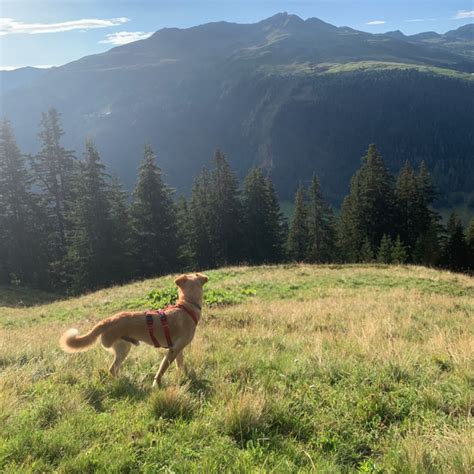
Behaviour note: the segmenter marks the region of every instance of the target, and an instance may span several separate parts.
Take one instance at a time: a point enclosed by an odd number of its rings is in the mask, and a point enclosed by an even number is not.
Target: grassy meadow
[[[239,267],[210,271],[203,316],[192,345],[184,352],[190,374],[182,377],[172,365],[159,390],[150,387],[163,353],[147,345],[133,348],[120,377],[114,380],[106,373],[112,355],[98,347],[81,354],[64,354],[57,345],[60,334],[71,325],[85,331],[102,318],[120,310],[161,304],[172,297],[172,276],[107,289],[77,298],[60,300],[46,294],[0,288],[0,473],[49,472],[77,473],[100,472],[272,472],[473,473],[474,467],[472,409],[473,399],[473,349],[474,281],[471,277],[418,267],[289,265],[285,266]]]

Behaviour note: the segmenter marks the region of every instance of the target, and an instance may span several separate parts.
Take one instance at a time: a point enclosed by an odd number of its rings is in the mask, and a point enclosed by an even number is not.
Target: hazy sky
[[[338,26],[348,26],[368,32],[383,32],[399,29],[408,35],[424,31],[436,31],[442,33],[474,21],[474,0],[468,0],[286,0],[80,0],[0,0],[0,69],[29,65],[36,66],[60,65],[87,55],[105,51],[115,45],[146,37],[155,31],[164,27],[188,27],[212,21],[222,20],[243,23],[252,23],[283,11],[296,14],[303,18],[316,17]]]

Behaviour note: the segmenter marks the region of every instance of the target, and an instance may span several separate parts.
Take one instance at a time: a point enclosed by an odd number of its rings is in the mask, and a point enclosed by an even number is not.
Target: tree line
[[[82,160],[62,145],[63,132],[58,111],[53,108],[42,114],[39,133],[40,149],[36,155],[24,155],[17,145],[10,123],[5,119],[0,124],[0,283],[26,285],[56,291],[80,292],[137,279],[178,271],[217,267],[242,263],[254,264],[300,261],[320,263],[353,262],[413,263],[443,267],[459,271],[472,271],[474,267],[474,221],[470,225],[466,235],[458,217],[453,213],[445,227],[440,224],[440,217],[430,208],[436,194],[427,168],[423,163],[417,173],[407,162],[396,179],[388,171],[375,145],[371,145],[351,183],[350,191],[343,202],[339,217],[324,199],[318,178],[314,175],[308,188],[300,185],[296,194],[294,212],[290,223],[284,218],[271,177],[260,168],[250,169],[241,186],[222,151],[216,151],[209,169],[205,168],[195,179],[190,197],[175,198],[174,190],[166,184],[152,147],[145,145],[134,189],[130,197],[117,178],[109,175],[93,142],[87,140]]]

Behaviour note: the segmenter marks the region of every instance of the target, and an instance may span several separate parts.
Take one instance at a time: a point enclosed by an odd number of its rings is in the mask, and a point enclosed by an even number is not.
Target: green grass
[[[114,380],[106,374],[111,355],[98,347],[82,354],[63,354],[56,343],[61,332],[72,325],[85,331],[101,318],[121,309],[148,307],[168,302],[174,295],[172,276],[117,287],[76,298],[45,303],[44,295],[38,294],[38,306],[0,305],[0,472],[14,472],[314,472],[473,473],[472,424],[474,281],[467,276],[416,267],[283,265],[258,267],[238,267],[209,271],[203,317],[192,345],[184,353],[190,372],[184,377],[172,367],[165,376],[163,388],[151,389],[151,382],[163,353],[145,344],[132,350],[121,376]]]
[[[432,66],[427,66],[416,64],[392,62],[388,61],[368,61],[361,61],[342,63],[310,63],[308,62],[283,65],[266,65],[259,68],[262,72],[268,75],[293,76],[311,76],[369,70],[373,71],[380,70],[415,70],[419,72],[444,76],[469,81],[474,80],[474,76],[471,74],[449,69]]]
[[[474,80],[472,74],[456,71],[451,69],[441,68],[433,66],[425,66],[417,64],[400,63],[394,62],[372,61],[359,61],[340,64],[333,64],[329,66],[326,72],[329,73],[337,73],[364,70],[392,70],[396,69],[401,70],[415,70],[421,72],[445,76],[453,78],[461,79],[470,81]]]

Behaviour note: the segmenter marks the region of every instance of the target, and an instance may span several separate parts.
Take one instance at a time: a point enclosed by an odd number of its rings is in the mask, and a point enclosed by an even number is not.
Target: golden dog
[[[201,316],[203,286],[208,280],[208,276],[198,273],[179,276],[174,282],[178,287],[178,299],[176,304],[166,309],[166,316],[157,312],[121,312],[98,323],[87,334],[80,336],[78,330],[72,328],[64,332],[59,341],[61,347],[64,351],[69,353],[85,351],[92,347],[100,336],[103,347],[113,352],[115,357],[109,371],[114,377],[118,372],[129,352],[132,344],[138,345],[140,341],[159,347],[164,347],[171,342],[167,353],[162,361],[154,379],[153,386],[159,385],[164,374],[170,365],[176,359],[178,370],[185,370],[183,355],[183,349],[193,340],[197,323]]]

